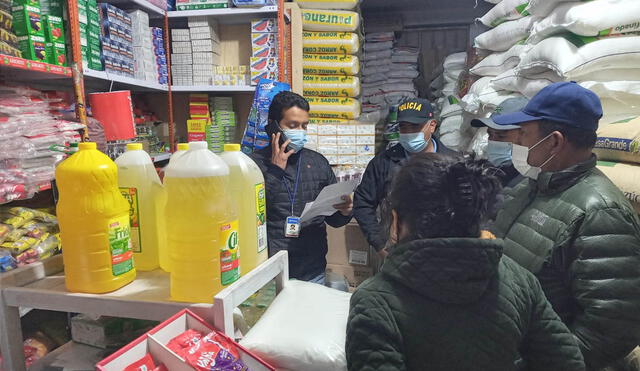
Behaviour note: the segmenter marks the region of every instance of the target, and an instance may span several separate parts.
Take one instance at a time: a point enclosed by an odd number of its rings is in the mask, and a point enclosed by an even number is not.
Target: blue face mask
[[[294,151],[296,153],[303,149],[307,141],[307,131],[300,129],[294,129],[292,130],[283,130],[285,137],[285,141],[287,139],[291,141],[289,145]]]
[[[508,142],[504,142],[496,141],[489,140],[487,148],[487,156],[489,161],[495,166],[502,166],[512,162],[512,143]]]
[[[400,143],[405,150],[411,153],[418,153],[424,150],[427,146],[427,142],[423,132],[418,132],[416,133],[400,133],[399,140]]]

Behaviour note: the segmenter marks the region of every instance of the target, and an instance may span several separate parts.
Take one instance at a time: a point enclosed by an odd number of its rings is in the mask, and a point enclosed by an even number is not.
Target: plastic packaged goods
[[[606,125],[601,125],[598,131],[598,137],[594,151],[598,155],[598,159],[606,161],[627,162],[636,164],[640,164],[640,116],[631,116],[627,119],[623,120]]]
[[[63,258],[65,265],[65,282],[68,290],[72,292],[103,293],[115,290],[131,282],[136,275],[131,248],[129,217],[129,205],[118,189],[117,166],[106,155],[98,151],[95,143],[80,143],[79,151],[61,163],[56,170],[56,179],[59,191],[59,201],[57,205],[57,214],[59,219],[62,242],[64,246]]]
[[[214,297],[223,287],[236,281],[240,275],[239,266],[239,256],[238,218],[235,207],[229,197],[229,167],[217,156],[207,149],[207,142],[191,142],[187,153],[177,159],[174,165],[166,170],[164,181],[167,194],[165,215],[171,275],[171,300],[187,302],[211,303]]]
[[[303,52],[311,54],[357,54],[360,50],[360,40],[357,33],[345,32],[307,32],[306,30],[303,34]]]
[[[278,294],[261,319],[240,342],[240,344],[280,370],[303,370],[308,371],[347,370],[345,350],[346,330],[351,294],[328,288],[320,285],[299,281],[289,281],[282,292]],[[301,333],[307,334],[304,336],[295,335]]]
[[[267,241],[265,185],[263,175],[256,163],[241,151],[240,145],[227,143],[224,147],[224,152],[220,157],[229,166],[230,174],[230,185],[231,195],[238,208],[240,245],[240,271],[243,276],[268,259]]]
[[[327,31],[350,32],[354,32],[358,29],[360,22],[359,14],[351,11],[331,10],[304,9],[302,10],[303,22],[303,29],[306,31]]]
[[[166,248],[166,239],[164,235],[164,231],[160,229],[161,213],[164,189],[151,158],[144,150],[141,143],[132,143],[127,145],[127,151],[116,159],[115,163],[118,167],[118,181],[121,193],[128,202],[130,210],[131,243],[137,270],[150,271],[158,268],[160,252]]]
[[[306,97],[311,109],[310,112],[310,116],[315,117],[345,119],[351,120],[359,117],[361,110],[360,101],[352,98],[340,98],[318,97]]]
[[[640,167],[636,164],[628,164],[611,162],[599,161],[598,162],[597,168],[605,174],[624,194],[629,200],[637,212],[640,213]]]
[[[303,90],[305,96],[345,97],[356,97],[360,95],[360,80],[358,77],[344,76],[309,75],[305,75],[303,79]]]
[[[360,0],[294,0],[301,8],[306,9],[324,9],[351,10],[355,8],[358,4]]]
[[[306,75],[357,75],[360,71],[360,62],[358,56],[333,54],[304,54],[303,59],[303,73]]]

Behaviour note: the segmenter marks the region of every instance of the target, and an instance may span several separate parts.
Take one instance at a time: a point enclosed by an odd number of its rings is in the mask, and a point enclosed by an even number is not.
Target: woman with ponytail
[[[392,210],[390,236],[393,244],[380,273],[360,286],[352,298],[347,334],[346,350],[349,370],[447,370],[558,370],[569,371],[585,369],[583,359],[574,338],[547,301],[535,277],[502,254],[502,242],[481,231],[480,226],[500,190],[500,180],[495,176],[496,170],[486,161],[446,157],[429,153],[414,156],[397,175],[390,199]]]

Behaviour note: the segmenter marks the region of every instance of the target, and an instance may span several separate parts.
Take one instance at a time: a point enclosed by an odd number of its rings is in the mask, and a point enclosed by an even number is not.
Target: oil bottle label
[[[239,279],[240,275],[240,271],[239,264],[240,254],[238,240],[238,221],[236,220],[229,223],[223,223],[220,228],[221,242],[225,244],[220,249],[221,279],[222,285],[228,285]]]
[[[132,249],[134,253],[141,253],[142,251],[139,210],[139,201],[137,188],[131,187],[120,187],[120,191],[129,204],[129,215],[131,231],[131,239]]]
[[[126,214],[122,216],[109,220],[108,229],[109,244],[111,255],[112,272],[115,277],[126,273],[133,269],[133,253],[131,250],[131,244],[129,218]]]
[[[267,237],[266,214],[266,200],[265,187],[264,183],[260,183],[255,185],[256,198],[257,221],[257,225],[258,253],[264,251],[267,247]]]

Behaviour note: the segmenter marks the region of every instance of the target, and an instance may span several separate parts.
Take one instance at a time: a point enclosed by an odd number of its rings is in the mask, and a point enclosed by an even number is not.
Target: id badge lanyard
[[[291,204],[291,216],[286,219],[285,228],[285,237],[294,238],[299,237],[300,233],[300,218],[295,216],[294,209],[298,188],[299,185],[300,171],[302,160],[302,154],[301,152],[299,157],[297,167],[294,186],[292,191],[289,186],[289,181],[288,183],[283,175],[282,181],[287,191],[288,196]]]

